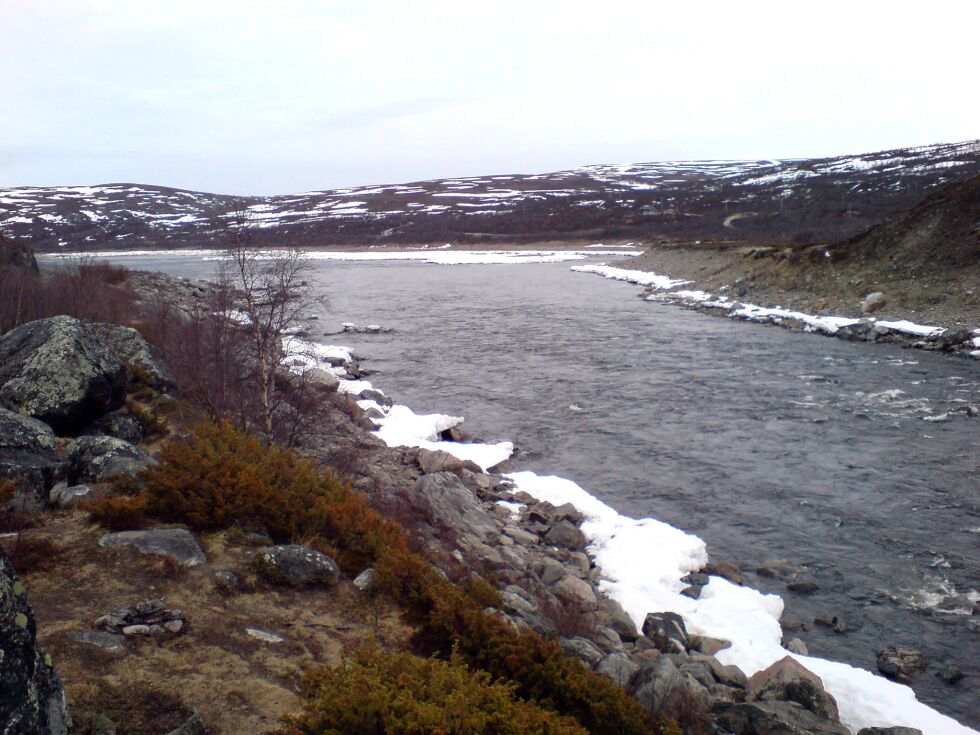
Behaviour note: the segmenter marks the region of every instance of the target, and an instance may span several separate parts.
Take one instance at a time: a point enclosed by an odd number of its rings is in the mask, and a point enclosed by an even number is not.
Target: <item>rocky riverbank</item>
[[[630,616],[600,589],[601,573],[582,527],[585,516],[572,505],[553,505],[516,491],[510,479],[443,451],[388,446],[373,433],[377,416],[367,402],[386,401],[384,396],[366,387],[352,394],[351,381],[368,373],[354,359],[335,359],[318,377],[333,402],[315,421],[316,431],[306,439],[304,451],[341,472],[388,517],[397,518],[409,530],[424,555],[454,582],[478,574],[499,589],[501,604],[490,611],[518,630],[530,629],[559,641],[564,650],[627,689],[650,711],[675,717],[691,733],[707,728],[741,734],[781,732],[846,734],[836,703],[816,676],[788,657],[749,677],[715,657],[730,642],[689,634],[680,615],[664,610],[649,610],[639,630]],[[268,546],[267,539],[254,539],[255,552],[232,552],[228,537],[202,536],[180,528],[125,529],[110,535],[81,529],[77,498],[99,493],[110,475],[133,475],[153,461],[154,445],[143,438],[148,428],[137,412],[122,409],[136,382],[163,391],[175,389],[167,371],[136,331],[110,325],[87,325],[65,316],[21,326],[0,338],[0,393],[11,440],[2,446],[5,476],[30,479],[9,502],[12,508],[37,507],[63,524],[62,536],[41,527],[30,534],[66,543],[70,535],[92,572],[111,560],[118,578],[131,580],[127,589],[113,588],[112,596],[129,600],[93,614],[96,602],[79,593],[74,610],[64,610],[63,599],[75,576],[52,574],[28,579],[41,590],[45,614],[60,621],[50,640],[70,661],[72,675],[83,675],[93,649],[152,660],[138,639],[214,646],[213,632],[227,623],[207,610],[217,595],[236,594],[237,607],[286,605],[295,619],[305,618],[304,604],[330,605],[330,594],[341,595],[354,610],[368,604],[371,574],[343,581],[332,561],[310,549]],[[246,601],[244,574],[256,555],[276,569],[268,576],[292,589],[314,580],[324,591],[264,592],[265,600]],[[287,641],[292,629],[274,616],[240,620],[245,635],[272,647]],[[13,592],[3,596],[1,637],[18,626],[22,612],[5,601],[24,589],[4,566],[3,581]],[[194,301],[206,287],[153,276],[166,293]],[[162,573],[134,575],[147,555],[171,560]],[[42,698],[26,694],[18,700],[35,718],[44,717]],[[160,588],[182,598],[179,610],[156,601]],[[689,577],[689,596],[699,595],[707,576],[696,572]],[[446,429],[441,439],[460,445],[470,440],[457,429]],[[735,581],[738,571],[718,564],[711,572]],[[47,679],[35,686],[25,677],[25,693],[45,687]],[[29,649],[41,659],[31,630]],[[311,649],[326,642],[305,642]]]

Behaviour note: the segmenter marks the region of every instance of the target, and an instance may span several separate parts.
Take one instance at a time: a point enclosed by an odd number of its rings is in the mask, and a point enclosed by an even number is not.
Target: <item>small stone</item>
[[[277,634],[267,631],[255,628],[246,628],[246,633],[250,636],[267,643],[273,644],[282,643],[285,639]]]
[[[665,653],[683,653],[687,651],[689,639],[682,616],[673,612],[648,613],[642,627],[643,634],[653,642],[657,649]]]
[[[805,642],[798,638],[794,638],[785,644],[785,648],[791,652],[800,655],[809,655]]]
[[[359,590],[363,592],[370,589],[374,580],[374,569],[368,568],[361,572],[353,581],[353,585]]]
[[[885,307],[888,301],[882,292],[873,292],[865,296],[860,305],[861,310],[863,314],[868,314],[873,313]]]
[[[174,634],[180,633],[184,627],[184,622],[181,619],[168,621],[162,624],[162,628],[169,633]]]
[[[123,635],[128,637],[139,636],[148,636],[152,635],[152,626],[141,624],[137,624],[135,625],[128,625],[123,627],[121,631]]]
[[[964,678],[963,672],[952,662],[947,661],[940,664],[936,672],[936,676],[949,685],[955,685]]]
[[[587,541],[581,530],[570,522],[565,519],[554,524],[545,535],[544,539],[546,543],[557,546],[573,549],[581,549],[585,548]]]

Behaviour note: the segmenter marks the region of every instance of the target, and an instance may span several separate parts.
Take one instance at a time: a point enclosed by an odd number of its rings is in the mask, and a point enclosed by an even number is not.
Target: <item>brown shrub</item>
[[[486,672],[472,672],[455,656],[448,661],[420,658],[407,653],[363,652],[335,668],[324,668],[309,675],[304,683],[305,706],[302,715],[286,718],[282,735],[392,735],[404,733],[465,733],[469,735],[587,735],[575,721],[516,698],[513,684],[494,683]]]
[[[159,735],[177,728],[194,713],[178,696],[143,684],[126,683],[118,686],[110,686],[104,682],[97,687],[79,687],[75,689],[71,709],[77,735],[95,735],[93,727],[99,714],[115,722],[117,735]]]
[[[51,570],[60,560],[60,550],[49,537],[35,536],[18,538],[7,551],[7,555],[16,571],[20,574],[25,574],[30,572]]]
[[[147,514],[150,499],[145,495],[109,495],[89,502],[84,506],[94,521],[105,527],[115,531],[136,530],[145,528],[150,525],[150,519]]]

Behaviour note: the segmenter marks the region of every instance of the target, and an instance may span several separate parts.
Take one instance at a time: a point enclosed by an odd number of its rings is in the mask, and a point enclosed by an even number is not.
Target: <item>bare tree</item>
[[[237,203],[228,228],[227,250],[228,260],[223,274],[225,282],[237,291],[244,326],[250,336],[254,355],[261,428],[270,440],[274,437],[274,415],[276,407],[276,379],[282,374],[283,340],[298,329],[302,315],[319,302],[309,285],[310,265],[298,249],[292,248],[264,251],[255,244],[255,226],[244,203]]]

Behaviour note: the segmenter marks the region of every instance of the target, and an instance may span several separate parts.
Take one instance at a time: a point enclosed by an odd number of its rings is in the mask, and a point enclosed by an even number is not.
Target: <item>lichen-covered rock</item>
[[[126,441],[109,436],[93,436],[87,435],[80,437],[70,445],[66,454],[67,472],[68,481],[73,484],[88,482],[104,482],[115,475],[134,476],[155,462],[146,453]]]
[[[13,411],[39,419],[53,428],[57,433],[71,434],[99,416],[118,407],[122,402],[128,377],[125,364],[89,333],[82,321],[66,316],[57,316],[24,324],[0,337],[0,405]]]
[[[280,545],[257,550],[253,556],[253,562],[262,577],[273,583],[296,587],[311,585],[333,586],[340,580],[340,570],[336,563],[328,556],[318,551],[299,545]]]
[[[141,443],[145,437],[145,430],[143,424],[132,414],[121,411],[113,411],[97,419],[86,427],[83,433],[87,435],[102,435],[114,437],[135,445]]]
[[[682,617],[676,613],[670,612],[648,613],[642,626],[643,634],[649,638],[660,651],[667,653],[683,653],[687,650],[689,642],[687,631]]]
[[[135,369],[140,374],[136,377],[143,379],[153,388],[163,391],[171,389],[175,386],[174,376],[167,365],[155,356],[153,349],[137,330],[117,324],[95,323],[86,326],[90,334],[105,345],[118,359]]]
[[[4,552],[0,549],[0,733],[7,735],[66,735],[72,726],[63,687],[48,657],[38,648],[36,640],[36,622],[22,582],[18,578]]]
[[[461,536],[467,534],[472,535],[484,541],[491,539],[496,540],[499,536],[498,527],[473,494],[454,473],[446,472],[438,472],[424,476],[417,482],[415,496],[418,500],[418,506],[436,526],[452,531]]]
[[[116,548],[126,546],[135,546],[141,553],[167,556],[184,566],[194,566],[206,563],[207,559],[196,539],[189,530],[177,528],[125,531],[106,534],[99,540],[99,545],[104,548]]]
[[[55,438],[51,429],[41,421],[0,408],[0,478],[18,481],[17,493],[9,505],[13,507],[26,507],[33,510],[45,506],[48,492],[60,475],[62,463],[55,453]]]

